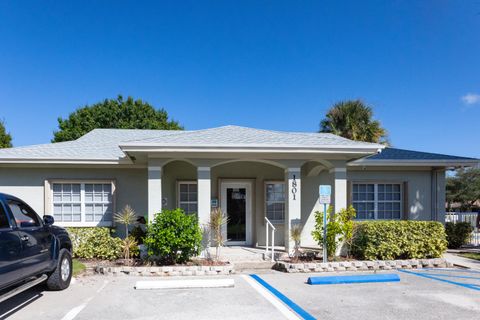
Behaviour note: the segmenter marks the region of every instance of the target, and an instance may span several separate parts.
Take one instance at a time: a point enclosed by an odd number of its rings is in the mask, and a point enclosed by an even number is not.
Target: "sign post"
[[[323,204],[324,208],[323,221],[323,262],[326,263],[327,261],[327,211],[327,207],[331,202],[331,186],[329,185],[320,185],[319,188],[319,204]]]

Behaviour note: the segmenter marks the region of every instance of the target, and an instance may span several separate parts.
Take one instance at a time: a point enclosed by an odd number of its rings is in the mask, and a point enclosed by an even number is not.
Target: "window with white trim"
[[[357,213],[356,218],[361,220],[374,219],[381,219],[386,220],[397,219],[401,219],[402,201],[402,189],[400,183],[354,183],[352,190],[352,204]]]
[[[285,218],[285,182],[266,182],[265,185],[266,214],[268,219],[273,222],[283,222]]]
[[[52,192],[52,200],[53,214],[56,222],[63,224],[79,225],[86,224],[96,225],[99,224],[111,224],[113,213],[113,187],[112,183],[98,182],[76,182],[72,183],[64,182],[54,182],[51,184]]]
[[[178,207],[182,209],[186,214],[194,214],[198,212],[198,200],[197,181],[183,181],[178,183],[178,191],[177,195],[178,203]]]

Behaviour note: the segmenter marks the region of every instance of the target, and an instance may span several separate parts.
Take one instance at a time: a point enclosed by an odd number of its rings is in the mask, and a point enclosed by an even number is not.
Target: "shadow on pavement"
[[[8,319],[11,316],[20,310],[21,310],[30,304],[39,299],[43,296],[43,291],[45,291],[44,287],[40,285],[32,288],[17,295],[1,303],[0,304],[0,320]]]

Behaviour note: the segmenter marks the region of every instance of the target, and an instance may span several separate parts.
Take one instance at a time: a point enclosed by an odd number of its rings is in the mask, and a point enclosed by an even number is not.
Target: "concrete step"
[[[235,271],[237,272],[241,272],[243,270],[271,270],[275,262],[267,261],[259,261],[255,262],[235,262],[233,263]]]

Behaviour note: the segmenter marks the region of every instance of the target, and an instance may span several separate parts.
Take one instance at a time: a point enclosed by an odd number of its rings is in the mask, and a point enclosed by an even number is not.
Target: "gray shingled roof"
[[[107,160],[116,161],[126,157],[120,146],[124,145],[193,146],[231,146],[250,147],[254,146],[287,147],[305,148],[310,147],[320,148],[324,147],[353,148],[357,147],[376,148],[381,146],[374,144],[353,141],[327,133],[314,133],[284,132],[264,130],[234,126],[226,126],[222,127],[202,130],[184,131],[123,129],[96,129],[74,141],[18,147],[14,148],[0,149],[0,160],[73,160],[96,160],[103,161]]]
[[[201,130],[187,131],[178,131],[173,134],[157,136],[135,141],[122,142],[120,146],[186,146],[241,147],[287,147],[310,148],[333,147],[359,147],[382,148],[383,146],[376,144],[354,141],[328,133],[287,132],[257,129],[230,125],[221,127]]]
[[[480,161],[479,159],[441,154],[415,151],[395,148],[386,148],[380,153],[349,162],[349,166],[428,166],[451,167],[467,166],[468,167],[479,165]]]
[[[463,157],[433,153],[422,152],[402,149],[392,148],[384,148],[382,152],[372,156],[368,157],[369,160],[478,160],[474,158]]]
[[[85,135],[74,141],[55,143],[35,145],[4,149],[0,149],[0,159],[29,159],[36,160],[47,159],[70,160],[117,160],[125,157],[124,153],[119,147],[119,142],[135,139],[144,139],[144,138],[170,134],[173,131],[163,130],[144,130],[122,129],[95,129]]]

